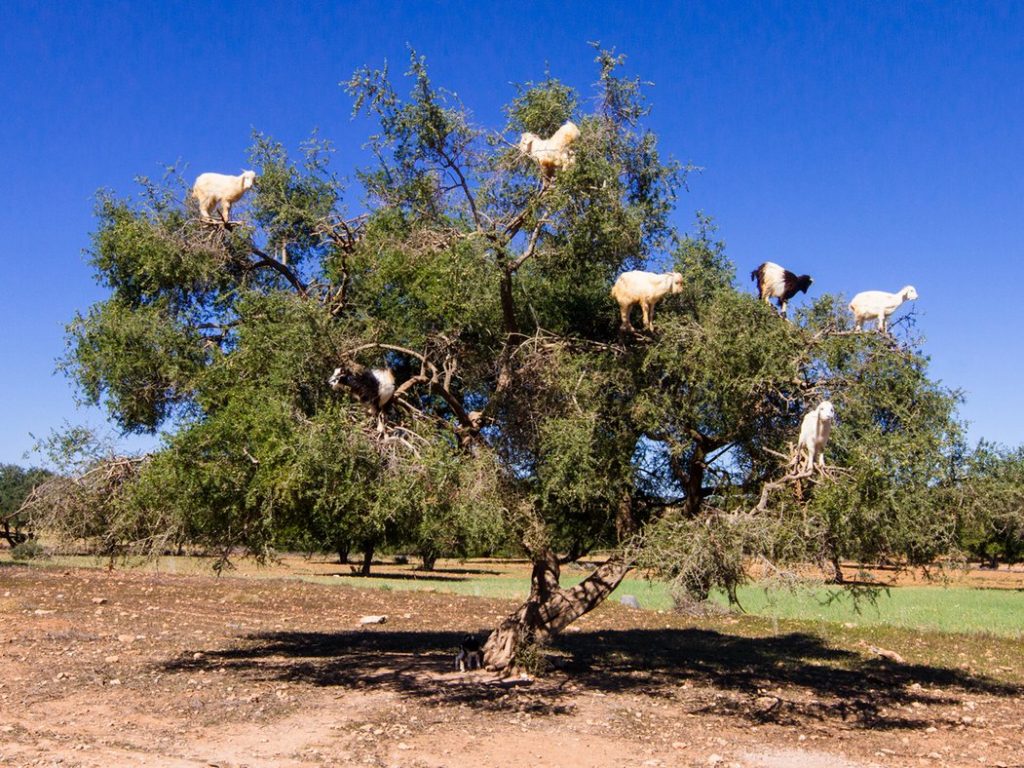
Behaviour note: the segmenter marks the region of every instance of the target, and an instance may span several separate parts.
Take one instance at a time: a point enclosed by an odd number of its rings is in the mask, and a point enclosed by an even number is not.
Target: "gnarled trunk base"
[[[599,605],[618,585],[633,566],[616,556],[612,557],[579,584],[567,590],[558,586],[560,573],[557,557],[552,553],[545,553],[544,558],[534,561],[530,597],[516,612],[504,619],[488,638],[483,647],[485,667],[506,671],[515,666],[517,652],[530,645],[544,642]]]

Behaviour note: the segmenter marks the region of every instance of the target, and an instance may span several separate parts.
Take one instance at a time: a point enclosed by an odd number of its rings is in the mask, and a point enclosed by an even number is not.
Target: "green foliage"
[[[78,315],[68,329],[69,356],[63,367],[77,378],[86,402],[93,404],[105,402],[109,416],[126,431],[153,432],[174,413],[175,407],[187,401],[192,378],[203,368],[205,354],[194,329],[176,322],[166,303],[162,302],[133,307],[113,298],[91,310],[86,316]]]
[[[276,254],[286,249],[289,264],[297,266],[319,256],[321,260],[331,247],[328,236],[335,211],[341,200],[343,187],[331,171],[329,161],[333,148],[330,142],[319,140],[315,135],[300,146],[304,157],[301,168],[290,161],[283,145],[257,132],[251,154],[253,164],[259,168],[259,192],[253,205],[253,219],[266,233],[268,250]]]

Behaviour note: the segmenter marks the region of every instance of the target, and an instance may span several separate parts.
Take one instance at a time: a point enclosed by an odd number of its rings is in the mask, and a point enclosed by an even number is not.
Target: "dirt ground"
[[[608,604],[579,622],[552,648],[552,669],[542,677],[502,679],[487,671],[454,672],[456,646],[467,632],[483,632],[515,606],[507,601],[415,592],[364,590],[275,579],[0,565],[0,766],[308,767],[361,765],[412,768],[707,766],[856,768],[862,766],[1024,766],[1024,642],[989,638],[954,646],[950,640],[899,635],[902,663],[881,657],[853,632],[839,638],[732,617],[699,620]],[[360,627],[358,619],[367,614],[387,614],[386,624]],[[941,643],[951,643],[949,666],[933,661]]]

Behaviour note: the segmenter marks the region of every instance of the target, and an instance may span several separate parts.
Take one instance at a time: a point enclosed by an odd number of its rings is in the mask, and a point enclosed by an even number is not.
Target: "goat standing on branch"
[[[552,178],[556,172],[571,165],[573,159],[570,146],[580,136],[580,130],[573,122],[567,121],[548,139],[543,139],[530,132],[523,133],[518,146],[520,151],[534,159],[540,167],[546,180]]]
[[[799,291],[805,294],[814,280],[808,275],[797,275],[772,262],[765,262],[751,272],[751,279],[757,283],[759,298],[769,305],[771,297],[777,299],[781,316],[786,317],[788,301]]]
[[[328,381],[331,387],[335,392],[344,386],[350,389],[360,402],[368,404],[372,415],[379,418],[382,412],[393,396],[395,391],[395,381],[393,372],[389,369],[367,369],[360,367],[354,367],[350,369],[343,367],[337,367]]]
[[[903,302],[917,299],[918,295],[913,285],[907,285],[899,293],[891,293],[883,291],[865,291],[857,294],[850,302],[849,308],[854,315],[855,323],[855,330],[860,331],[865,321],[873,319],[877,320],[878,330],[883,333],[887,333],[886,323],[889,316],[894,313]]]
[[[620,275],[612,288],[611,295],[620,305],[621,329],[635,332],[629,317],[632,306],[639,303],[642,309],[644,329],[653,332],[653,314],[655,305],[668,293],[680,293],[683,289],[683,275],[677,272],[659,274],[640,271],[628,271]]]
[[[834,408],[831,402],[826,400],[804,416],[801,426],[797,451],[797,462],[802,454],[807,453],[801,471],[803,473],[810,473],[816,463],[820,467],[824,467],[824,451],[829,439],[835,416]]]
[[[250,169],[237,176],[214,173],[202,173],[195,181],[192,191],[198,202],[200,217],[203,221],[214,222],[212,209],[219,201],[220,205],[223,224],[230,223],[230,209],[232,204],[240,199],[248,189],[252,187],[256,178],[256,173]]]

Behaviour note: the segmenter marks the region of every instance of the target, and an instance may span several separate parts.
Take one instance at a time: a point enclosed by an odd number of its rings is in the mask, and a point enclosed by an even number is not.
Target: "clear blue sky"
[[[434,82],[456,91],[482,126],[498,128],[515,83],[543,77],[545,67],[586,94],[596,75],[587,41],[598,40],[628,55],[628,71],[653,82],[651,124],[660,135],[663,150],[704,167],[680,201],[677,222],[685,230],[697,208],[714,215],[741,276],[766,259],[815,276],[813,293],[918,287],[916,309],[936,378],[965,390],[970,435],[1014,445],[1024,442],[1024,393],[1020,313],[1024,240],[1024,4],[722,2],[394,3],[29,3],[7,0],[0,9],[0,328],[0,462],[20,462],[32,439],[67,421],[103,424],[99,411],[76,410],[71,385],[53,370],[68,319],[103,296],[84,261],[97,188],[132,192],[134,175],[159,175],[162,164],[183,160],[191,171],[242,169],[253,128],[269,133],[293,148],[315,127],[338,144],[338,170],[349,172],[370,127],[350,120],[350,102],[338,85],[358,66],[391,61],[395,73],[405,70],[407,42],[427,56]]]

